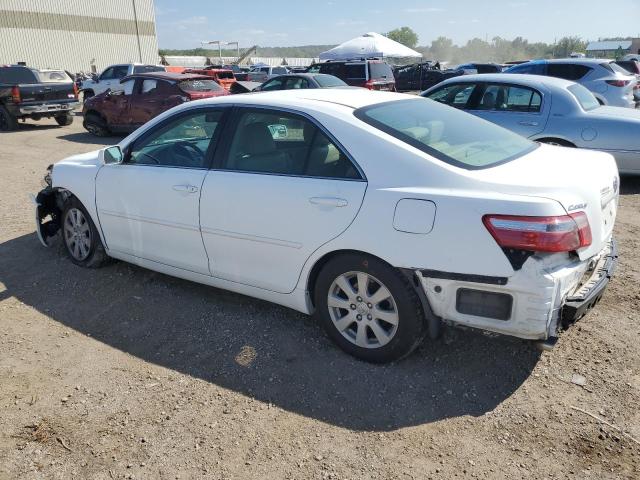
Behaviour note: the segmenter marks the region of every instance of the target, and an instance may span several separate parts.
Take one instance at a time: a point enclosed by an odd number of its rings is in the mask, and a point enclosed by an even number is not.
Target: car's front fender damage
[[[39,239],[43,246],[48,247],[51,245],[51,240],[55,237],[61,226],[61,219],[63,207],[65,202],[70,195],[70,193],[63,189],[59,189],[51,187],[51,172],[52,166],[49,166],[45,177],[46,187],[39,192],[36,197],[32,197],[35,207],[36,232]]]

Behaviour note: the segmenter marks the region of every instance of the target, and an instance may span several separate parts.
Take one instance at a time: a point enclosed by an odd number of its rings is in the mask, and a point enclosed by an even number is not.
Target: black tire
[[[314,294],[317,317],[328,335],[341,349],[359,359],[374,363],[384,363],[398,360],[410,354],[420,343],[427,332],[427,328],[421,303],[413,287],[402,273],[388,264],[374,257],[358,254],[342,254],[331,259],[320,271],[316,280]],[[378,346],[362,347],[355,344],[358,330],[364,326],[368,341],[377,342],[377,336],[370,326],[375,321],[378,327],[382,324],[375,316],[375,307],[366,309],[367,300],[355,306],[350,304],[351,312],[347,309],[329,307],[328,300],[330,293],[334,295],[335,281],[343,275],[361,271],[376,281],[367,281],[368,289],[377,281],[391,293],[393,308],[398,318],[394,333],[388,343]],[[345,319],[350,313],[357,316],[358,311],[362,314],[359,321],[347,320],[350,326],[341,332],[332,319],[332,315],[343,314]],[[371,297],[375,295],[377,288],[373,285]]]
[[[61,231],[63,243],[68,256],[73,263],[79,266],[87,268],[97,268],[104,264],[109,258],[106,253],[98,232],[90,216],[81,202],[72,196],[66,203],[61,216]],[[75,246],[79,238],[73,238],[70,234],[68,229],[78,217],[75,217],[77,211],[81,212],[84,222],[79,223],[87,227],[83,232],[80,228],[77,233],[81,238],[86,239],[86,247],[87,251],[86,255],[79,256],[74,254]]]
[[[576,148],[576,146],[572,143],[562,139],[554,138],[542,138],[544,139],[539,139],[538,142],[547,144],[551,145],[567,147],[572,148]]]
[[[12,131],[18,129],[18,123],[17,118],[12,115],[4,106],[0,106],[0,131]]]
[[[90,133],[98,137],[104,137],[109,136],[111,132],[110,132],[103,119],[98,115],[94,113],[90,113],[86,115],[83,124],[84,128]]]
[[[61,126],[67,126],[72,124],[73,122],[73,117],[72,115],[67,113],[68,114],[57,116],[55,117],[55,121]]]

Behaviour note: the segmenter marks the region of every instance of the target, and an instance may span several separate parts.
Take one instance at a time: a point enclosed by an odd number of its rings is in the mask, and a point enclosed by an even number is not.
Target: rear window
[[[29,84],[38,83],[38,80],[32,70],[24,67],[5,67],[0,69],[0,82],[10,84]]]
[[[359,109],[353,113],[357,118],[414,147],[440,160],[455,166],[468,169],[477,169],[486,168],[510,161],[535,149],[536,145],[523,137],[476,117],[433,101],[418,98],[377,104]]]
[[[134,65],[133,73],[145,73],[156,72],[165,71],[165,68],[160,66],[146,65],[136,65],[135,67]]]
[[[393,73],[389,65],[385,63],[369,63],[369,78],[372,79],[382,79],[380,78],[392,79],[394,78]]]
[[[568,87],[567,88],[576,99],[580,105],[582,109],[586,111],[590,111],[600,107],[599,103],[595,96],[586,88],[579,84],[575,84]]]
[[[220,72],[217,74],[218,78],[223,79],[233,79],[235,78],[233,72],[229,71],[223,72],[225,71],[221,72]]]
[[[182,91],[189,92],[206,92],[219,91],[224,89],[217,83],[213,80],[207,79],[194,79],[190,80],[186,80],[179,83],[178,86]]]
[[[37,71],[37,75],[41,83],[67,83],[72,82],[72,79],[63,71]]]
[[[352,80],[366,80],[366,63],[358,63],[356,64],[344,64],[345,74],[345,78]]]
[[[327,87],[348,86],[345,82],[338,78],[334,76],[330,75],[325,75],[322,74],[314,76],[315,81],[322,87]]]

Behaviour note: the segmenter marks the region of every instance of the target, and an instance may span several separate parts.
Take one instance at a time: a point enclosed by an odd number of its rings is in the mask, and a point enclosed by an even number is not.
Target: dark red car
[[[90,98],[84,103],[83,111],[84,117],[83,127],[96,136],[106,136],[112,133],[131,132],[161,113],[175,106],[187,101],[218,96],[228,95],[228,92],[211,78],[203,75],[165,72],[154,72],[129,75],[120,81],[121,90],[110,90]]]

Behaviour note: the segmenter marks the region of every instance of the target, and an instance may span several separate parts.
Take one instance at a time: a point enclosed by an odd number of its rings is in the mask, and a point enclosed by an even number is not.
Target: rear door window
[[[547,75],[554,77],[574,81],[578,80],[582,78],[591,71],[590,67],[584,65],[568,64],[561,64],[551,63],[547,65]]]
[[[366,63],[357,63],[355,64],[344,64],[345,70],[345,75],[346,79],[351,80],[367,80],[366,71]]]
[[[539,112],[541,108],[542,98],[538,92],[529,88],[520,86],[497,84],[493,84],[486,87],[478,104],[477,110],[487,110],[534,113]]]

